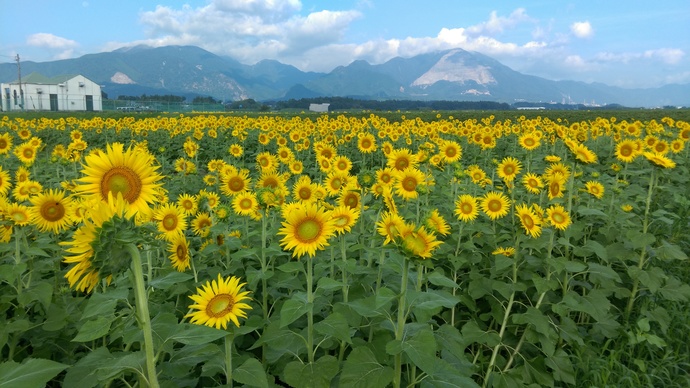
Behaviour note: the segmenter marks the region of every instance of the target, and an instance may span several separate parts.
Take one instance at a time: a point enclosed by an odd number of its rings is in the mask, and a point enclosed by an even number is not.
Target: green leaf
[[[435,338],[431,329],[425,327],[413,335],[409,339],[402,341],[402,348],[404,352],[414,364],[428,374],[434,368],[434,364],[440,361],[436,356],[437,347]]]
[[[555,354],[545,359],[545,364],[553,370],[553,376],[555,380],[565,382],[563,383],[574,385],[576,384],[575,377],[575,372],[573,367],[574,363],[563,349],[558,349]]]
[[[45,281],[41,281],[39,282],[35,282],[30,288],[23,290],[21,294],[17,298],[19,302],[22,307],[27,307],[32,301],[38,301],[46,310],[50,305],[52,300],[53,292],[53,286],[49,283]]]
[[[68,365],[45,359],[37,359],[28,358],[22,364],[12,361],[4,362],[0,364],[0,388],[9,388],[20,387],[24,388],[41,387],[45,387],[47,383],[65,369],[69,367]]]
[[[104,293],[95,293],[90,296],[83,313],[81,319],[82,320],[88,319],[93,317],[114,316],[116,305],[118,300],[125,300],[127,297],[127,290],[123,289],[118,290],[108,291]]]
[[[455,288],[459,288],[458,284],[438,271],[435,271],[428,274],[427,279],[431,284],[442,287]]]
[[[660,247],[656,248],[656,252],[658,257],[663,260],[687,260],[688,258],[687,254],[678,246],[674,244],[668,243],[667,241],[663,241]]]
[[[626,235],[633,249],[640,249],[643,247],[648,246],[652,244],[656,241],[656,237],[652,234],[648,233],[644,233],[635,229],[631,229],[627,231]]]
[[[463,337],[466,341],[470,343],[475,342],[485,344],[490,347],[497,345],[501,340],[500,336],[494,331],[484,331],[479,328],[478,324],[474,321],[469,321],[462,327],[461,332]]]
[[[305,298],[297,297],[293,297],[293,298],[286,300],[282,307],[280,311],[280,327],[282,328],[287,326],[305,314],[309,311],[308,305]]]
[[[94,319],[86,321],[80,328],[72,342],[88,342],[102,337],[108,334],[114,317],[99,316]]]
[[[314,324],[314,330],[318,333],[326,336],[330,336],[350,344],[352,343],[349,326],[345,317],[341,314],[336,312],[331,314],[325,319]]]
[[[285,381],[293,387],[316,388],[328,388],[332,379],[336,376],[339,371],[339,362],[334,356],[327,355],[320,358],[313,363],[308,363],[304,364],[299,361],[294,361],[287,364],[284,369]]]
[[[571,292],[567,293],[563,298],[562,303],[573,311],[582,312],[588,314],[597,321],[604,322],[609,320],[611,316],[609,311],[611,306],[610,302],[607,298],[604,290],[596,289],[584,296]]]
[[[66,373],[63,384],[63,388],[92,388],[98,385],[99,381],[96,376],[97,371],[100,366],[106,365],[113,361],[113,357],[106,347],[100,347],[88,353],[76,362],[76,364],[69,368]]]
[[[328,277],[322,277],[318,280],[317,285],[317,289],[330,290],[339,289],[343,287],[343,283],[340,281],[335,280]]]
[[[304,266],[301,262],[297,261],[290,261],[277,267],[277,269],[283,272],[288,273],[292,273],[302,271],[304,271]]]
[[[193,275],[191,274],[175,271],[171,272],[160,278],[156,278],[152,280],[148,283],[151,287],[162,290],[166,290],[178,284],[183,283],[193,278]]]
[[[352,350],[343,366],[339,382],[339,386],[357,388],[383,388],[388,386],[393,380],[393,369],[378,362],[373,352],[364,346],[360,346]]]
[[[249,358],[241,365],[233,369],[232,374],[232,379],[237,382],[248,386],[265,388],[269,387],[266,373],[260,361],[254,358]]]
[[[426,309],[434,309],[442,307],[452,308],[460,301],[459,297],[453,295],[449,292],[442,290],[429,290],[423,292],[409,291],[408,293],[410,297],[408,303],[415,308]]]
[[[170,338],[178,342],[188,345],[196,345],[205,344],[211,342],[228,335],[227,331],[217,329],[203,325],[191,324],[184,324],[182,330],[172,335]]]
[[[621,279],[619,274],[615,270],[608,266],[602,265],[594,262],[588,263],[588,270],[592,283],[600,285],[609,286],[613,285],[615,283],[621,283]]]
[[[633,266],[628,268],[628,273],[630,277],[634,279],[638,279],[642,285],[649,289],[650,292],[655,293],[659,290],[664,282],[668,278],[662,268],[656,267],[652,267],[645,270]]]

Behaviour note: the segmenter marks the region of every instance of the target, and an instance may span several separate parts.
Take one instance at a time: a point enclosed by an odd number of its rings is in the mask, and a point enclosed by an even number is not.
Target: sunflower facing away
[[[334,221],[330,213],[323,208],[313,203],[301,203],[297,206],[294,206],[292,211],[286,215],[278,234],[284,236],[280,242],[284,249],[293,251],[292,256],[299,258],[307,252],[311,258],[315,255],[316,251],[320,250],[329,245],[328,240],[335,232]]]
[[[235,276],[223,279],[219,273],[217,281],[208,282],[200,288],[197,288],[197,293],[189,297],[196,303],[189,306],[191,310],[198,310],[185,315],[185,318],[190,318],[191,323],[213,327],[227,329],[228,322],[231,321],[239,328],[239,322],[238,318],[246,318],[246,312],[243,310],[250,310],[253,308],[244,302],[252,299],[248,295],[250,291],[241,291],[242,287],[247,283],[238,283],[241,281]]]
[[[128,213],[132,214],[136,212],[149,212],[149,204],[156,202],[156,190],[162,186],[159,182],[163,177],[156,172],[157,167],[153,167],[154,157],[137,149],[129,148],[126,152],[122,143],[108,144],[106,153],[93,153],[85,157],[85,164],[82,172],[85,176],[79,179],[80,184],[75,191],[79,193],[94,197],[107,202],[109,193],[113,195],[122,194],[123,199],[129,203]]]

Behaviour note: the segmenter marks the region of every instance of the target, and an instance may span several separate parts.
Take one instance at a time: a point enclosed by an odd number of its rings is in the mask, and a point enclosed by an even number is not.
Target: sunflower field
[[[2,117],[0,132],[0,387],[200,387],[223,386],[278,387],[392,387],[643,386],[685,387],[690,385],[690,263],[690,122],[671,118],[643,120],[597,117],[575,121],[537,116],[500,119],[490,116],[462,120],[442,114],[426,119],[399,114],[393,119],[377,115],[249,116],[226,114],[164,115],[153,117]]]

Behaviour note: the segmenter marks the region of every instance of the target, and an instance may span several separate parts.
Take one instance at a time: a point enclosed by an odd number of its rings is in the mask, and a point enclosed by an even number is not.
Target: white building
[[[319,104],[311,103],[309,107],[309,111],[316,112],[328,112],[329,110],[329,103],[323,103]]]
[[[34,111],[102,111],[102,105],[101,86],[81,75],[65,75],[49,78],[37,73],[32,73],[21,78],[21,82],[0,83],[0,107],[2,111],[19,111],[23,110]]]

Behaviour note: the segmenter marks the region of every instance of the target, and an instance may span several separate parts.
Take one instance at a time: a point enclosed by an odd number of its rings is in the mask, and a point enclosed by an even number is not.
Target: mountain
[[[519,101],[549,103],[618,104],[635,107],[650,107],[668,105],[690,105],[690,84],[676,84],[650,89],[625,89],[602,84],[571,81],[554,81],[520,73],[485,55],[460,49],[455,49],[424,54],[409,58],[395,58],[381,64],[373,65],[359,59],[328,73],[306,72],[274,60],[264,60],[252,65],[243,64],[232,58],[219,56],[194,46],[167,46],[161,47],[135,46],[102,53],[85,55],[79,58],[37,63],[28,61],[21,64],[23,74],[37,72],[49,77],[65,74],[81,74],[102,85],[109,98],[115,98],[120,95],[171,94],[187,96],[210,96],[225,101],[251,98],[259,101],[336,96],[369,99],[490,101],[513,103]],[[12,63],[0,64],[0,82],[16,81],[16,65]]]

